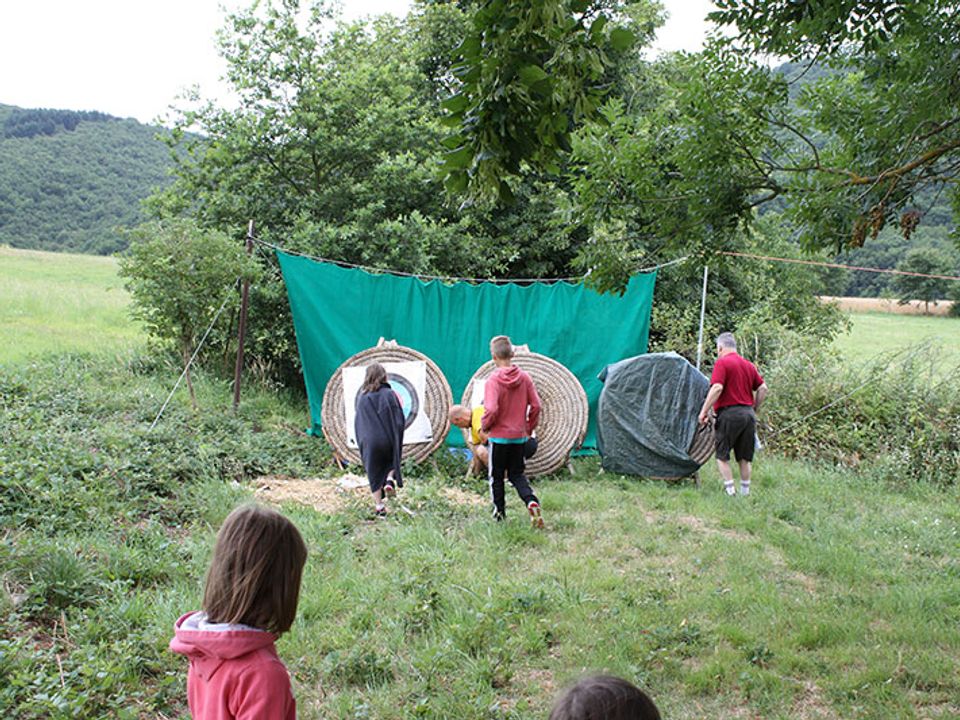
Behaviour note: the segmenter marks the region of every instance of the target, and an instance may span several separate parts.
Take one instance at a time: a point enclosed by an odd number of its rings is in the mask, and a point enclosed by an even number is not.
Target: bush
[[[783,353],[764,374],[772,393],[762,417],[762,438],[768,446],[793,457],[817,457],[857,469],[878,479],[894,481],[923,480],[943,485],[952,485],[960,474],[960,396],[956,393],[954,380],[960,368],[946,369],[938,366],[935,346],[888,355],[863,368],[846,368],[835,354],[825,349],[807,347]]]
[[[210,531],[246,494],[238,484],[261,474],[308,475],[331,460],[326,442],[306,437],[290,418],[290,398],[248,387],[238,417],[231,412],[231,393],[225,384],[198,373],[198,390],[204,397],[204,412],[193,412],[180,394],[153,430],[148,429],[179,371],[166,363],[139,357],[120,363],[67,354],[18,367],[0,367],[0,588],[0,712],[19,718],[182,716],[183,673],[178,661],[166,649],[167,619],[161,640],[151,636],[159,616],[177,616],[187,598],[158,607],[168,593],[196,593],[209,547]],[[363,675],[365,659],[358,656],[346,669]]]

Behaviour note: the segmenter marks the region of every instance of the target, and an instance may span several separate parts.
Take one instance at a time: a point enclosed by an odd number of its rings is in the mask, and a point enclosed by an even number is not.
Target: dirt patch
[[[545,669],[530,669],[518,671],[514,676],[512,684],[517,686],[538,688],[541,695],[552,697],[556,695],[558,690],[553,672]]]
[[[319,512],[326,514],[335,514],[346,509],[366,506],[371,502],[368,482],[365,477],[349,473],[328,478],[293,478],[281,476],[262,476],[254,481],[254,493],[256,498],[264,502],[275,504],[286,502],[293,502],[311,507]],[[457,487],[442,487],[437,492],[445,501],[452,505],[486,506],[485,498]],[[400,493],[401,499],[405,492],[401,489]]]
[[[367,501],[369,494],[367,479],[348,473],[337,478],[293,478],[278,476],[262,476],[254,481],[256,499],[275,504],[286,502],[294,502],[311,507],[320,512],[327,514],[333,514]]]
[[[832,720],[839,717],[827,703],[824,699],[820,689],[814,682],[806,681],[803,685],[803,691],[796,700],[794,707],[795,717],[801,720]]]
[[[944,701],[938,702],[930,702],[930,698],[924,697],[922,693],[914,692],[908,693],[911,703],[916,710],[916,717],[926,720],[932,720],[942,718],[955,718],[960,717],[960,706],[955,702]]]
[[[679,516],[672,518],[649,511],[645,511],[644,516],[647,523],[661,525],[672,520],[681,525],[702,535],[713,536],[718,536],[737,541],[748,541],[753,538],[748,534],[731,530],[715,528],[708,525],[701,518],[689,515]]]
[[[953,305],[953,301],[940,301],[935,304],[931,302],[928,307],[921,301],[914,300],[902,305],[897,299],[820,296],[821,302],[837,304],[841,310],[848,312],[879,312],[903,315],[931,315],[944,316],[948,315]]]
[[[457,487],[444,487],[439,490],[439,494],[452,504],[457,505],[469,505],[479,507],[486,507],[490,501],[486,498],[476,493],[469,492]]]
[[[686,515],[675,518],[679,524],[696,531],[701,534],[715,536],[720,536],[732,540],[746,542],[751,540],[753,537],[746,533],[725,529],[716,528],[709,526],[700,518],[695,516]]]

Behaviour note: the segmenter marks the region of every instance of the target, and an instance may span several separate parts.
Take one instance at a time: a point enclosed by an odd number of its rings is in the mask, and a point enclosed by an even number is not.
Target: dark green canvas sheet
[[[313,433],[319,434],[322,399],[328,381],[339,366],[352,355],[376,345],[381,336],[425,354],[440,367],[451,386],[455,403],[478,367],[489,359],[489,338],[499,334],[509,335],[515,344],[527,344],[530,350],[553,358],[568,368],[581,382],[589,399],[590,419],[583,449],[596,449],[595,412],[602,384],[596,376],[609,364],[646,352],[656,272],[633,276],[623,296],[601,295],[579,284],[560,282],[527,285],[459,282],[451,284],[345,268],[278,251],[278,257],[287,288],[308,395]],[[460,432],[450,433],[449,444],[463,445]]]

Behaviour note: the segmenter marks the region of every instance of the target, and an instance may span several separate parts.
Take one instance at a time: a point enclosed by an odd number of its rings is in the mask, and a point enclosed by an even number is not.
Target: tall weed
[[[848,466],[877,479],[899,482],[921,480],[943,485],[954,484],[960,476],[960,396],[954,383],[960,368],[945,372],[938,365],[937,347],[930,345],[886,355],[866,366],[851,367],[842,363],[837,355],[820,347],[799,347],[781,352],[764,375],[771,389],[769,404],[761,415],[763,442],[788,456],[824,459],[839,465]]]

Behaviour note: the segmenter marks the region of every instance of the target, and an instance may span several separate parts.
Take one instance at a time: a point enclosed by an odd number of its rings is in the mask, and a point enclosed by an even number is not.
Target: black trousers
[[[525,466],[524,443],[510,444],[495,443],[491,441],[489,445],[488,478],[493,506],[494,517],[499,520],[505,518],[505,490],[504,477],[509,480],[526,506],[533,501],[539,502],[524,473]]]

